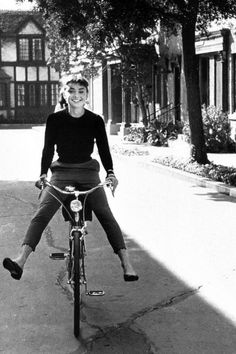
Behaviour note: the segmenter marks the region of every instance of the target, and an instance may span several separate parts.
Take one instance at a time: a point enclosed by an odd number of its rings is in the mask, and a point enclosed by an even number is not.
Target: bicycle
[[[66,260],[67,280],[67,284],[71,287],[74,301],[74,333],[75,337],[78,337],[80,333],[80,327],[82,286],[84,286],[86,295],[93,296],[102,296],[106,293],[102,290],[88,290],[85,268],[85,257],[86,253],[85,244],[85,237],[87,234],[87,226],[85,210],[85,205],[88,195],[92,193],[99,188],[103,188],[105,186],[109,186],[111,189],[111,183],[107,181],[99,184],[91,189],[84,191],[80,191],[73,186],[67,186],[64,191],[45,179],[41,187],[42,189],[47,186],[51,187],[58,192],[65,195],[73,197],[69,204],[69,209],[65,202],[61,202],[59,198],[49,191],[46,191],[49,193],[60,202],[64,209],[63,215],[66,221],[70,221],[68,239],[69,237],[69,244],[68,253],[51,253],[49,257],[56,260],[62,259]],[[78,198],[84,195],[84,200],[82,201]]]

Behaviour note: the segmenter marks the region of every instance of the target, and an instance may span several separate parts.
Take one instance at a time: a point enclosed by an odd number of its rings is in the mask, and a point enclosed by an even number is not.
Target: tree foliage
[[[149,47],[157,40],[157,24],[159,20],[173,32],[179,27],[191,24],[195,30],[206,31],[209,24],[212,21],[235,16],[236,10],[236,2],[233,0],[160,0],[135,0],[131,1],[113,0],[69,0],[66,7],[64,0],[35,0],[38,8],[44,15],[47,25],[47,31],[49,40],[53,43],[52,48],[57,47],[54,53],[57,58],[61,55],[64,63],[65,52],[61,48],[68,48],[68,42],[74,42],[74,46],[72,45],[71,51],[75,50],[75,41],[79,39],[79,49],[73,55],[85,54],[89,58],[102,58],[106,55],[137,61],[144,53],[148,56],[153,53],[153,47],[148,54]]]
[[[80,65],[84,73],[85,70],[92,75],[96,74],[94,63],[105,58],[118,59],[122,62],[117,68],[122,78],[122,84],[124,88],[136,87],[137,91],[137,96],[143,117],[144,124],[147,121],[145,105],[146,105],[145,98],[148,96],[146,86],[147,79],[150,75],[152,66],[157,57],[153,44],[157,30],[157,16],[153,16],[154,8],[150,2],[146,0],[135,0],[131,2],[124,2],[119,0],[107,1],[100,0],[96,1],[86,1],[70,0],[69,6],[65,6],[64,0],[37,0],[38,7],[42,12],[45,18],[47,31],[51,53],[51,58],[50,63],[66,73],[74,62]]]
[[[42,12],[46,21],[48,37],[51,43],[51,49],[58,47],[61,48],[63,42],[77,42],[77,46],[72,46],[70,54],[74,51],[74,58],[82,57],[86,55],[87,59],[102,59],[106,56],[122,58],[122,62],[127,61],[134,64],[142,62],[142,57],[149,57],[154,54],[150,38],[156,29],[156,20],[152,12],[153,7],[150,5],[149,1],[137,0],[130,2],[123,2],[118,0],[108,1],[86,1],[70,0],[68,4],[70,6],[65,6],[64,0],[36,0],[38,7]],[[64,52],[54,51],[55,57],[62,54],[61,62],[63,62],[64,56]]]

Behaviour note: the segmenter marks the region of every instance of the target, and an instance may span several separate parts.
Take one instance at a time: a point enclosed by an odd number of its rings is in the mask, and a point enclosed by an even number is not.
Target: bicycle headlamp
[[[73,212],[80,212],[78,211],[82,210],[82,204],[79,200],[75,199],[76,200],[72,200],[70,204],[70,207]]]

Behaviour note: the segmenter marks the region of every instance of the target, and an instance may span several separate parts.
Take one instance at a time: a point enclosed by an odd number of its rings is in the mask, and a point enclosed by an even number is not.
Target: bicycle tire
[[[81,243],[82,243],[81,238],[81,232],[79,231],[75,231],[73,236],[74,244],[73,255],[74,265],[73,269],[74,291],[74,333],[75,337],[78,337],[80,333],[81,308],[81,261],[82,261],[81,257],[83,257],[83,249]]]

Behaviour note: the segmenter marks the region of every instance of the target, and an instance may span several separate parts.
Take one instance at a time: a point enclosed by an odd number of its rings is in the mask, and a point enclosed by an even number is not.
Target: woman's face
[[[84,106],[86,103],[88,96],[88,94],[87,89],[79,84],[75,83],[68,83],[65,89],[64,93],[64,97],[68,104],[69,105],[74,109],[84,107]]]

